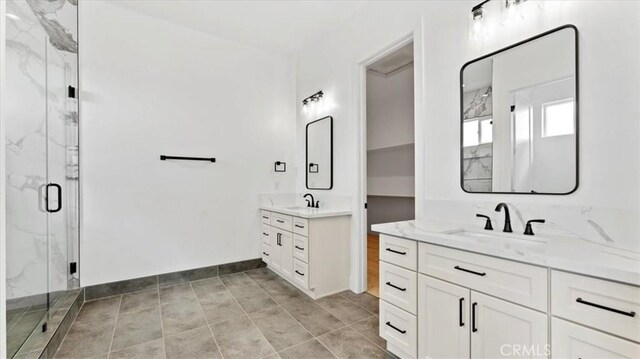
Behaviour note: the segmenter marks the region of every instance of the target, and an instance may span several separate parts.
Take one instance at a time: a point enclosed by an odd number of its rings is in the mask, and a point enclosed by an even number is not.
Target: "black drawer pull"
[[[269,219],[269,217],[267,216],[262,216],[263,219]]]
[[[269,234],[264,232],[263,231],[263,235],[268,236],[269,236]]]
[[[459,325],[460,327],[464,327],[463,314],[463,305],[465,297],[459,299]]]
[[[277,220],[277,222],[282,223],[284,223],[284,220]]]
[[[296,273],[299,275],[304,276],[304,273],[302,273],[297,270],[295,270],[295,274]]]
[[[390,282],[386,282],[386,285],[390,286],[398,290],[403,291],[403,292],[407,290],[406,288],[403,288],[396,286]]]
[[[402,330],[398,328],[393,325],[388,321],[387,323],[386,321],[386,325],[390,327],[403,334],[407,333],[406,332],[406,330]]]
[[[579,297],[579,298],[576,299],[576,302],[586,305],[609,311],[631,317],[635,317],[636,313],[633,311],[628,311],[630,312],[620,310],[618,309],[612,308],[594,303],[586,301]]]
[[[294,247],[299,250],[304,250],[304,248],[297,246]]]
[[[402,252],[394,250],[390,248],[386,248],[387,251],[398,254],[402,255],[406,255],[407,254],[406,252]]]
[[[478,330],[476,326],[476,306],[479,304],[476,302],[475,301],[472,305],[472,330],[473,332],[477,332]]]
[[[300,228],[304,228],[304,226],[296,224],[295,223],[295,227]]]
[[[269,256],[269,253],[263,252],[263,255],[268,256]]]
[[[460,266],[455,266],[454,269],[462,271],[473,274],[481,276],[485,276],[487,274],[484,272],[478,272],[474,271],[459,267]]]

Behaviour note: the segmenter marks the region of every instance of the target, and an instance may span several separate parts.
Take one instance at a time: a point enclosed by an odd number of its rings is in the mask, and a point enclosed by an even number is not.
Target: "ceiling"
[[[109,0],[108,2],[114,5],[161,19],[176,24],[273,52],[290,53],[301,47],[311,35],[331,30],[333,25],[345,21],[367,2],[365,1],[323,1],[283,0],[258,1],[254,0],[236,1],[196,0],[127,0]]]

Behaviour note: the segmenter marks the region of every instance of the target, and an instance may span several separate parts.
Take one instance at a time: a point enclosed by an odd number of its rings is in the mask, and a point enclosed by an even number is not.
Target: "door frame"
[[[424,121],[418,121],[424,118],[424,51],[423,46],[424,18],[421,17],[419,24],[410,32],[369,55],[357,63],[355,96],[356,106],[356,141],[357,145],[356,164],[357,169],[356,182],[356,206],[353,212],[355,225],[355,234],[357,238],[356,255],[352,257],[355,261],[357,270],[355,281],[355,292],[359,293],[367,291],[367,210],[363,207],[367,200],[367,124],[366,103],[367,99],[366,86],[367,68],[372,64],[411,42],[414,44],[414,123],[415,157],[415,199],[424,198],[422,186],[417,185],[424,180],[424,143],[422,134],[424,133]],[[421,201],[415,200],[415,218],[421,218],[423,207]]]

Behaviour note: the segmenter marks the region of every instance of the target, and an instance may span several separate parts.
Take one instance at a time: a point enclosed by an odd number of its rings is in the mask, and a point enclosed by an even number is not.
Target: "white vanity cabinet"
[[[583,358],[640,358],[640,287],[595,278],[423,242],[382,234],[380,238],[380,335],[387,340],[387,349],[401,358]]]
[[[274,210],[261,210],[261,216],[262,224],[260,237],[262,241],[262,258],[269,268],[314,299],[349,289],[350,261],[350,216],[342,214],[333,216],[327,215],[321,217],[305,218],[294,216]]]

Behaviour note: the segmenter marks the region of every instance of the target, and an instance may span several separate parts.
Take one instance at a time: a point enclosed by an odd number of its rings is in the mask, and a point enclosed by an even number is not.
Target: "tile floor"
[[[86,302],[56,354],[56,358],[242,358],[393,358],[392,354],[385,351],[385,341],[378,336],[378,299],[367,293],[359,294],[345,292],[314,301],[268,269],[259,269],[251,271],[206,279]]]

